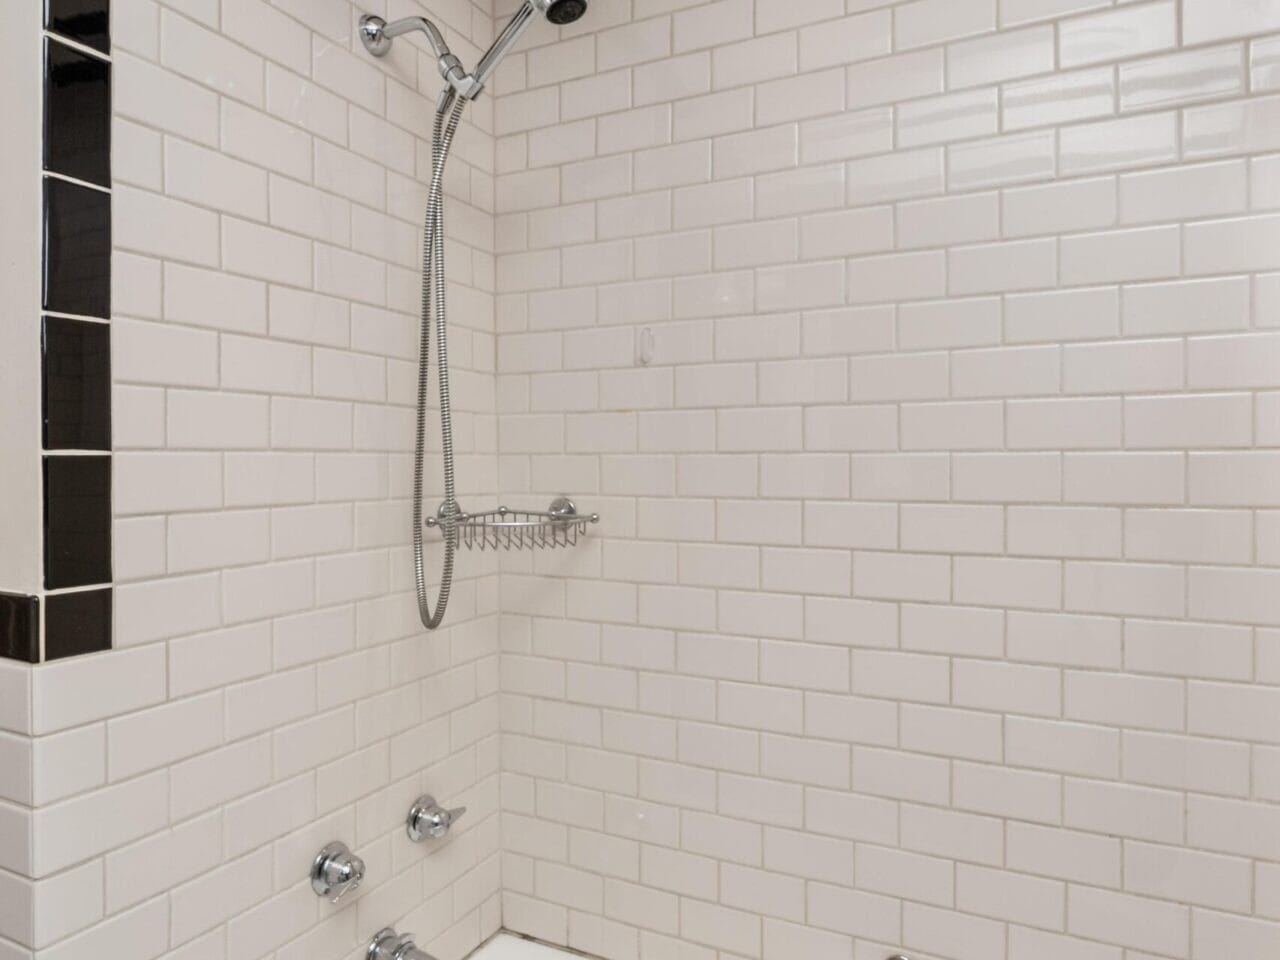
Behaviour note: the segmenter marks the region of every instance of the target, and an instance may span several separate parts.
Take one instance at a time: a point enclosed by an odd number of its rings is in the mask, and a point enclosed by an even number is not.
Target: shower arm
[[[470,100],[478,96],[483,86],[464,70],[460,61],[449,49],[441,32],[432,21],[420,16],[406,17],[389,23],[376,15],[366,14],[359,20],[359,35],[369,53],[376,57],[383,57],[390,49],[393,38],[416,30],[425,34],[435,56],[440,74],[457,93],[465,99]]]
[[[367,50],[376,57],[383,57],[389,50],[393,38],[410,32],[419,31],[424,33],[437,59],[438,70],[447,83],[464,99],[473,100],[478,96],[504,56],[515,44],[533,19],[536,9],[533,0],[525,0],[488,50],[481,58],[474,73],[467,73],[458,58],[451,53],[441,32],[432,21],[420,16],[407,17],[388,23],[380,17],[370,14],[361,17],[359,24],[360,37]]]

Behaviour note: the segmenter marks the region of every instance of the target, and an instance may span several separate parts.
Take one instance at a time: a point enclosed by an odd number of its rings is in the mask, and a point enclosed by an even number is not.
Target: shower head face
[[[585,14],[588,6],[587,0],[551,0],[545,11],[547,19],[552,23],[558,25],[565,25],[575,22]]]
[[[523,0],[521,5],[480,60],[473,74],[468,77],[468,90],[462,94],[469,98],[474,98],[489,80],[501,60],[516,44],[519,38],[540,12],[554,25],[570,24],[578,20],[587,10],[588,0]]]

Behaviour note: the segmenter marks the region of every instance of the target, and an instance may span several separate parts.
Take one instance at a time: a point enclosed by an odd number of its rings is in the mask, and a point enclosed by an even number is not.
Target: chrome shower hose
[[[434,629],[442,622],[451,590],[457,535],[454,519],[459,512],[455,494],[454,460],[446,328],[447,316],[445,278],[443,176],[446,160],[467,101],[448,92],[438,102],[433,129],[432,169],[423,230],[422,290],[420,316],[421,324],[412,510],[415,580],[419,615],[425,628]],[[423,482],[431,322],[433,313],[436,329],[444,488],[444,501],[438,514],[444,541],[444,557],[435,609],[431,609],[424,560]]]

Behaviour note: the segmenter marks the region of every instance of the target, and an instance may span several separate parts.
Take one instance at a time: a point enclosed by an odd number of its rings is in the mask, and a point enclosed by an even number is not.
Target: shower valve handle
[[[420,842],[426,839],[439,839],[449,832],[454,822],[466,813],[466,806],[450,809],[442,808],[431,795],[423,795],[417,799],[411,808],[406,823],[408,835],[415,842]]]
[[[364,861],[352,853],[346,845],[340,842],[334,842],[325,846],[314,859],[311,874],[311,884],[315,893],[335,903],[358,888],[364,879],[366,869]]]

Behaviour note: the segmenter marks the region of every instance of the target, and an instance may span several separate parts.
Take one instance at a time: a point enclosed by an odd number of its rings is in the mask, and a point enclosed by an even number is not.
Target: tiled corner
[[[40,597],[0,593],[0,657],[32,663],[40,662]]]
[[[44,660],[51,661],[91,653],[101,652],[111,648],[113,592],[109,587],[47,595],[45,602],[44,627]]]

